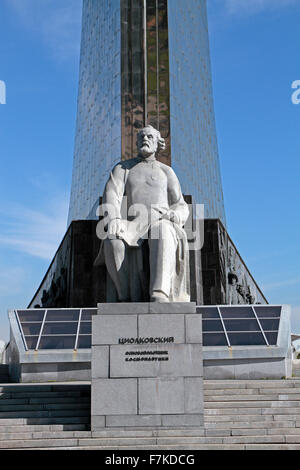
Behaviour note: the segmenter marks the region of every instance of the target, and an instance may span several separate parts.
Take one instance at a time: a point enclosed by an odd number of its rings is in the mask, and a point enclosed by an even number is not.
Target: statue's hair
[[[158,147],[157,152],[158,154],[161,150],[165,150],[166,146],[165,140],[166,139],[162,138],[160,131],[159,131],[152,126],[150,125],[146,125],[145,127],[138,132],[137,137],[139,137],[139,136],[144,129],[149,129],[157,135],[158,139]]]

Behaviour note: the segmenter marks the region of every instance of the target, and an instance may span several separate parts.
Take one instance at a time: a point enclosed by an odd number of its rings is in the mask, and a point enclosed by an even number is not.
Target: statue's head
[[[146,158],[160,151],[165,149],[165,140],[161,136],[160,132],[154,128],[150,125],[148,125],[139,131],[137,135],[137,146],[139,154],[145,158]]]

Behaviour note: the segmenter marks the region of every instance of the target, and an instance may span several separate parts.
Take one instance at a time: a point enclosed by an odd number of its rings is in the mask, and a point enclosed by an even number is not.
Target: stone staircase
[[[127,450],[139,449],[146,450],[254,450],[258,449],[289,450],[300,450],[300,379],[288,380],[252,380],[205,381],[205,429],[200,431],[194,428],[170,430],[154,430],[144,429],[128,431],[121,429],[91,433],[89,429],[90,413],[90,384],[86,383],[32,385],[18,384],[4,385],[0,386],[0,449],[44,449],[55,448],[63,450],[74,449],[84,450],[88,449]]]

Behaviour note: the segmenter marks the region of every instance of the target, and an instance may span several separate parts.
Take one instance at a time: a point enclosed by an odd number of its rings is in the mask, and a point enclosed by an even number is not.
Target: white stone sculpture
[[[166,146],[159,132],[150,125],[139,131],[137,138],[138,156],[130,160],[119,162],[113,169],[104,191],[103,202],[107,216],[108,236],[102,243],[106,267],[115,287],[119,302],[157,301],[162,302],[190,302],[189,283],[189,255],[187,238],[183,227],[189,215],[188,205],[184,201],[179,182],[172,168],[156,160],[156,153]],[[122,217],[122,205],[126,196],[127,206],[126,215]]]

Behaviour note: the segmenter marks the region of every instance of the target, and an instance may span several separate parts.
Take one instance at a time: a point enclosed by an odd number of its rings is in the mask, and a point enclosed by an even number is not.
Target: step
[[[40,417],[36,416],[32,417],[22,417],[24,418],[16,417],[6,418],[0,419],[0,433],[3,426],[24,425],[52,425],[81,424],[85,424],[89,425],[90,421],[90,416],[85,415],[83,416],[60,416],[56,417],[54,416]]]
[[[216,402],[222,402],[226,401],[229,402],[254,401],[258,402],[263,401],[289,401],[287,400],[295,401],[300,399],[300,393],[296,394],[275,394],[269,395],[265,394],[257,395],[252,394],[250,395],[221,395],[223,396],[217,395],[204,396],[205,403]]]
[[[220,415],[228,415],[233,418],[237,415],[283,415],[281,416],[288,415],[297,415],[297,418],[300,419],[300,407],[295,408],[289,407],[283,407],[257,408],[253,407],[245,408],[233,408],[225,408],[205,409],[205,416]]]
[[[173,451],[178,450],[188,451],[191,450],[210,451],[217,450],[232,451],[239,450],[237,451],[254,450],[287,450],[285,451],[296,450],[294,451],[300,450],[300,445],[298,444],[237,444],[217,444],[219,445],[211,444],[204,444],[202,445],[182,446],[178,445],[172,446],[150,446],[120,447],[116,446],[112,447],[93,447],[93,450],[100,450],[104,451],[117,450],[124,450],[128,451],[137,450],[143,451],[146,450],[150,450],[154,451],[159,450],[169,450]],[[79,446],[75,448],[73,447],[60,447],[60,450],[64,450],[68,451],[73,450],[91,450],[90,447]],[[51,450],[51,448],[35,448],[35,450]]]
[[[96,447],[103,448],[113,447],[114,448],[119,447],[136,448],[139,446],[148,446],[145,448],[151,448],[151,446],[157,446],[162,449],[165,445],[169,450],[174,446],[179,446],[183,449],[194,448],[199,445],[206,445],[213,444],[217,445],[228,444],[226,445],[245,444],[300,444],[300,436],[288,436],[286,437],[281,435],[267,436],[255,435],[257,436],[216,437],[200,437],[156,438],[104,438],[100,439],[96,438],[65,438],[18,440],[10,440],[0,441],[0,449],[44,448],[51,447],[86,447],[92,449]]]
[[[40,439],[59,439],[80,438],[91,438],[91,432],[86,430],[80,431],[81,430],[67,431],[36,431],[30,432],[26,430],[25,432],[13,433],[0,433],[0,442],[10,440],[24,440],[24,441]]]
[[[2,413],[10,412],[15,412],[19,411],[24,412],[29,411],[37,411],[60,410],[77,410],[75,411],[82,410],[90,410],[90,403],[79,403],[54,403],[32,404],[28,404],[4,405],[0,405],[0,420],[2,416]]]
[[[0,398],[0,411],[7,408],[12,405],[37,405],[58,404],[69,404],[67,405],[74,404],[90,404],[90,397],[60,397],[58,398],[50,396],[51,397],[33,398],[8,398],[4,400]]]
[[[42,432],[49,433],[63,431],[89,431],[90,425],[88,424],[82,424],[78,423],[76,424],[48,424],[32,425],[28,424],[18,425],[4,425],[0,426],[0,434],[12,434],[17,435],[25,433],[33,433]]]
[[[297,430],[296,424],[296,420],[290,421],[272,421],[274,420],[266,421],[243,421],[239,422],[229,420],[231,421],[213,422],[205,422],[205,430],[224,429],[261,429],[273,429],[274,431],[278,428],[286,429]]]
[[[269,388],[273,388],[277,389],[282,388],[300,388],[300,379],[291,379],[289,380],[244,380],[246,381],[232,380],[225,381],[221,380],[216,381],[204,380],[204,390],[216,390],[220,389],[224,390],[235,389],[244,390],[242,389]]]
[[[80,410],[76,409],[66,410],[65,409],[59,410],[55,410],[33,411],[17,411],[1,412],[0,419],[0,423],[2,419],[11,418],[26,418],[30,419],[43,418],[53,418],[76,417],[84,417],[88,416],[90,420],[90,415],[85,408]]]
[[[36,393],[43,392],[62,392],[75,391],[73,392],[83,391],[90,392],[91,388],[90,384],[86,384],[81,382],[82,383],[62,384],[63,383],[55,384],[23,384],[15,383],[17,384],[0,385],[0,393],[15,393],[32,392]]]
[[[89,399],[91,395],[90,390],[86,391],[77,391],[74,390],[70,391],[40,392],[0,392],[0,402],[7,399],[18,398],[22,399],[25,398],[63,398],[67,397],[76,398],[89,397]]]
[[[299,408],[300,412],[300,401],[294,400],[287,401],[285,400],[272,400],[268,401],[236,401],[228,402],[230,401],[204,402],[204,410],[209,409],[228,409],[232,408],[244,410],[242,409],[246,408],[262,408],[266,409],[271,408]]]
[[[257,388],[247,389],[237,389],[233,388],[233,389],[228,388],[220,389],[212,389],[204,390],[204,395],[205,399],[211,396],[218,396],[220,397],[228,395],[244,396],[248,396],[250,400],[252,395],[275,395],[290,394],[288,395],[300,394],[300,387],[282,387],[278,388],[266,387],[261,388]]]

